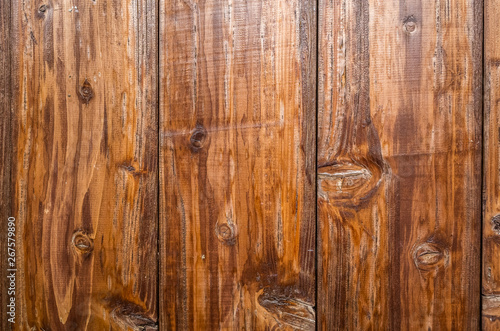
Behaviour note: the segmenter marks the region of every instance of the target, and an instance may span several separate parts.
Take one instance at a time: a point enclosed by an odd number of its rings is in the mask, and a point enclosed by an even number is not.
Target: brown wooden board
[[[14,84],[12,185],[13,215],[17,220],[17,322],[14,329],[23,330],[93,330],[155,328],[157,323],[157,253],[158,143],[157,98],[157,8],[154,1],[90,1],[11,1],[13,73]]]
[[[381,330],[409,330],[426,329],[470,330],[479,329],[480,247],[481,219],[481,153],[482,1],[426,1],[372,0],[350,1],[319,0],[318,101],[318,329]]]
[[[315,171],[316,21],[315,0],[238,1],[192,0],[179,1],[161,0],[160,5],[160,138],[161,248],[160,321],[164,329],[199,330],[219,329],[240,330],[261,330],[273,328],[315,330]]]
[[[483,330],[498,330],[500,326],[500,269],[499,265],[500,257],[500,181],[499,175],[500,157],[499,145],[500,139],[500,108],[499,104],[500,92],[500,46],[498,42],[498,36],[500,32],[499,20],[500,0],[484,0],[484,142],[483,153],[484,157],[483,176],[483,234],[482,295],[482,324]]]
[[[10,9],[11,5],[9,1],[0,1],[0,104],[0,179],[0,250],[0,308],[0,330],[7,330],[8,320],[7,312],[8,296],[8,289],[10,285],[7,276],[7,250],[8,246],[7,242],[8,218],[12,216],[11,209],[11,190],[10,179],[12,152],[11,134],[12,112],[12,98],[11,61],[11,24]]]

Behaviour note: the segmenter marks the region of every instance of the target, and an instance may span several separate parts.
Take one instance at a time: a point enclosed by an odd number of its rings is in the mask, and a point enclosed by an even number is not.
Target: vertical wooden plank
[[[437,1],[319,0],[318,190],[319,262],[318,277],[318,323],[320,329],[462,329],[473,330],[479,328],[480,240],[481,148],[482,2],[474,0],[460,1]]]
[[[204,330],[208,329],[261,330],[273,328],[313,330],[315,326],[315,182],[315,81],[316,23],[315,0],[242,1],[162,0],[160,7],[160,97],[161,149],[160,153],[161,221],[161,326],[168,329]]]
[[[500,0],[484,0],[484,7],[484,137],[483,196],[483,236],[482,293],[482,330],[496,330],[500,328],[500,269],[499,265],[500,257],[500,180],[499,176],[500,156],[499,146],[500,140],[500,108],[498,103],[500,95],[500,46],[497,41],[500,30],[498,22],[500,18]]]
[[[383,159],[378,132],[371,118],[370,99],[370,76],[369,3],[365,1],[320,1],[319,12],[319,50],[318,143],[318,264],[318,319],[319,329],[388,329],[388,286],[387,269],[389,256],[388,247],[388,218],[385,201],[386,195],[386,182],[390,175],[390,169]]]
[[[157,8],[154,1],[125,0],[121,1],[96,0],[92,1],[28,1],[12,1],[16,63],[15,130],[16,155],[13,162],[17,165],[13,178],[15,194],[14,213],[18,223],[18,322],[15,329],[60,330],[86,329],[91,330],[156,328],[157,314],[157,182],[158,143],[157,124]]]
[[[0,77],[3,77],[0,81],[0,115],[0,159],[2,163],[0,166],[0,238],[1,245],[0,250],[0,306],[0,329],[7,330],[8,325],[7,306],[9,298],[8,293],[9,282],[7,276],[7,229],[8,217],[12,216],[11,211],[11,189],[10,180],[12,149],[11,130],[12,92],[11,65],[11,21],[10,19],[11,5],[9,1],[0,1]]]

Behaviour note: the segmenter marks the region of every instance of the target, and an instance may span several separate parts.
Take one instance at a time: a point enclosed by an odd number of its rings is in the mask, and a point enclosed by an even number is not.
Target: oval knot
[[[415,265],[420,271],[428,272],[429,271],[438,269],[448,264],[449,254],[448,249],[444,248],[440,245],[436,243],[430,242],[425,242],[425,243],[418,245],[414,251],[413,257]]]
[[[202,125],[198,124],[194,130],[192,132],[190,138],[190,144],[191,148],[193,151],[197,151],[201,149],[205,144],[207,139],[207,135],[208,135],[206,130]]]
[[[403,22],[404,26],[406,32],[410,34],[415,32],[417,28],[417,25],[415,17],[412,15],[407,17],[406,17]]]
[[[94,95],[93,90],[91,85],[87,79],[85,79],[84,83],[83,83],[78,92],[80,99],[86,104],[88,104],[93,97]]]
[[[218,223],[216,225],[215,232],[219,241],[227,245],[232,245],[235,243],[236,233],[236,225],[230,221],[226,221],[228,222]]]
[[[94,247],[93,241],[86,233],[80,230],[78,230],[73,234],[72,241],[73,246],[76,252],[77,252],[81,254],[86,255],[90,254],[93,250],[93,245]]]

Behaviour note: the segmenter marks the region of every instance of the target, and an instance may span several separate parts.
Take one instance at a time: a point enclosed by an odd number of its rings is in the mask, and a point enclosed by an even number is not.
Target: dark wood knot
[[[155,320],[151,319],[148,315],[139,308],[135,309],[133,308],[131,309],[127,306],[123,307],[119,307],[114,309],[111,313],[112,319],[125,328],[130,328],[134,330],[158,330],[158,324]]]
[[[288,326],[292,329],[301,330],[314,330],[316,317],[314,307],[310,302],[296,298],[288,293],[292,288],[285,286],[284,287],[271,289],[270,287],[265,287],[257,299],[260,306],[267,310],[267,311],[280,326],[275,329],[283,329],[283,326]]]
[[[438,269],[448,264],[449,256],[449,251],[445,248],[438,244],[433,242],[426,242],[417,246],[414,251],[413,256],[414,262],[416,267],[421,271],[427,272]]]
[[[373,162],[367,162],[363,165],[347,160],[339,160],[330,164],[318,167],[318,196],[334,205],[351,208],[357,208],[368,201],[378,189],[382,180],[383,170],[382,166]]]
[[[218,239],[223,243],[228,245],[232,245],[235,243],[236,233],[236,225],[230,221],[229,221],[218,224],[217,222],[215,232],[217,236]]]
[[[497,235],[500,235],[500,214],[498,215],[496,215],[491,219],[492,229]]]
[[[406,32],[410,34],[416,31],[417,27],[417,22],[414,16],[413,15],[409,15],[411,16],[407,16],[403,21],[403,24]]]
[[[87,255],[91,253],[93,250],[94,244],[92,239],[84,232],[80,230],[78,230],[73,234],[72,241],[73,246],[76,252],[77,252],[83,255]]]
[[[121,167],[124,167],[122,168],[129,172],[134,172],[136,169],[131,165],[127,165],[125,164]]]
[[[35,13],[38,18],[41,19],[45,18],[45,15],[49,8],[46,4],[41,4],[43,5],[40,5]]]
[[[190,138],[190,144],[191,148],[193,151],[197,151],[201,149],[205,144],[207,139],[207,135],[208,135],[206,130],[202,125],[198,124],[194,130],[192,132]]]
[[[158,330],[158,324],[157,320],[151,317],[148,312],[146,312],[143,306],[131,301],[126,300],[119,296],[112,296],[104,298],[103,302],[110,314],[111,319],[118,325],[120,330]]]
[[[86,104],[88,104],[93,97],[94,95],[93,90],[91,85],[87,79],[85,79],[84,83],[83,83],[78,92],[78,94],[81,100]]]

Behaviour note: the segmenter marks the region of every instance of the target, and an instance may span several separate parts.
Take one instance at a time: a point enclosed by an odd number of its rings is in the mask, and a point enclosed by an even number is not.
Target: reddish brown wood
[[[8,217],[12,216],[11,204],[12,200],[11,182],[10,179],[12,164],[12,133],[11,129],[12,125],[12,96],[11,61],[11,19],[10,15],[11,5],[10,1],[0,1],[0,106],[0,180],[0,246],[0,306],[0,329],[4,330],[8,330],[7,312],[8,296],[7,297],[9,284],[7,280],[7,225]]]
[[[161,81],[161,156],[160,160],[161,198],[161,324],[168,329],[193,330],[232,329],[261,330],[275,328],[313,330],[315,325],[314,299],[315,295],[315,195],[314,191],[315,129],[315,82],[316,22],[315,1],[308,0],[246,1],[196,1],[192,0],[178,1],[163,0],[160,5],[161,27]]]
[[[11,1],[13,69],[13,93],[12,213],[17,223],[17,330],[105,330],[148,329],[157,327],[157,260],[158,132],[157,109],[157,8],[154,1],[90,1]]]
[[[378,330],[451,329],[473,330],[479,328],[480,241],[481,147],[482,1],[436,1],[319,0],[318,193],[319,254],[318,279],[318,325],[320,329]]]
[[[499,265],[500,259],[500,181],[499,176],[500,154],[499,150],[500,132],[500,108],[498,102],[500,95],[500,47],[497,42],[500,31],[499,22],[500,0],[485,0],[484,25],[484,129],[483,203],[483,242],[482,289],[482,330],[498,330],[500,326],[500,269]]]

